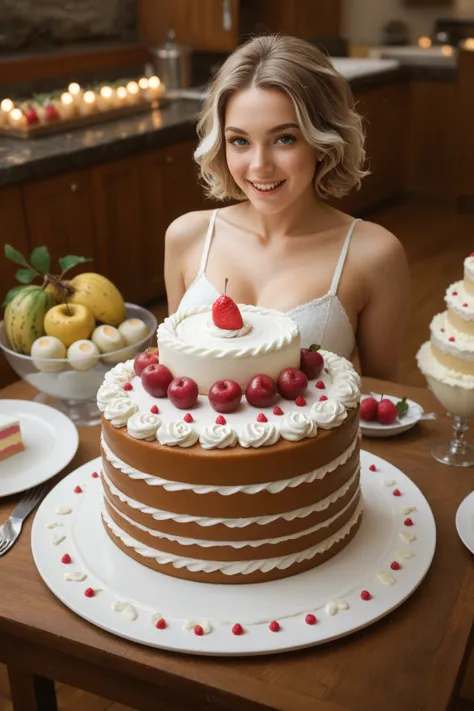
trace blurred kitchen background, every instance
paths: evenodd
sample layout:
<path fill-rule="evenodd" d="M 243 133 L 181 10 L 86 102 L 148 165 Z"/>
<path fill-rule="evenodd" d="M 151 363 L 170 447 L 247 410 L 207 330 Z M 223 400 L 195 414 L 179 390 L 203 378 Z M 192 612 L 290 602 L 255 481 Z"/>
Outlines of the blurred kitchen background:
<path fill-rule="evenodd" d="M 413 356 L 426 335 L 432 314 L 443 307 L 442 297 L 447 284 L 462 276 L 462 258 L 474 249 L 474 23 L 474 0 L 100 0 L 0 0 L 0 228 L 3 239 L 24 253 L 46 244 L 54 259 L 67 253 L 93 257 L 93 269 L 111 278 L 129 301 L 150 306 L 160 319 L 167 315 L 163 274 L 164 235 L 169 222 L 186 211 L 212 207 L 198 181 L 192 154 L 196 143 L 195 124 L 207 82 L 228 54 L 250 34 L 269 31 L 298 35 L 320 46 L 350 83 L 359 110 L 364 114 L 370 172 L 361 190 L 333 204 L 353 214 L 380 222 L 400 238 L 407 251 L 414 282 L 413 313 L 402 357 L 402 381 L 424 385 Z M 15 265 L 0 257 L 0 282 L 5 293 L 14 283 Z M 1 359 L 0 385 L 15 377 Z M 59 119 L 70 117 L 71 111 L 77 112 L 65 131 Z M 12 129 L 16 124 L 19 135 L 39 133 L 34 137 L 14 137 Z M 119 104 L 110 104 L 121 90 Z M 146 98 L 160 101 L 146 107 Z"/>

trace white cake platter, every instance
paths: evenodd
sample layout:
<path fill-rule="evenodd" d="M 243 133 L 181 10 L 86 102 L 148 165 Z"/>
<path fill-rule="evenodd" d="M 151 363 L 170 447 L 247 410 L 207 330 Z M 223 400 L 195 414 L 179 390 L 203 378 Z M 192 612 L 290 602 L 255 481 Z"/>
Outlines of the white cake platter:
<path fill-rule="evenodd" d="M 461 503 L 457 510 L 455 521 L 458 534 L 460 538 L 467 548 L 474 554 L 474 492 L 471 492 Z"/>
<path fill-rule="evenodd" d="M 142 566 L 127 556 L 111 542 L 101 523 L 101 483 L 96 474 L 101 469 L 100 457 L 83 465 L 60 482 L 43 501 L 36 515 L 32 530 L 32 551 L 37 568 L 46 585 L 70 609 L 93 624 L 116 635 L 144 645 L 185 653 L 227 656 L 252 655 L 282 652 L 324 643 L 352 633 L 375 622 L 399 606 L 414 592 L 427 573 L 435 551 L 436 531 L 432 511 L 422 493 L 406 475 L 385 460 L 363 451 L 361 455 L 361 475 L 364 509 L 362 524 L 355 537 L 341 553 L 313 570 L 278 581 L 245 585 L 217 585 L 191 582 L 167 576 Z M 241 623 L 243 634 L 232 633 L 235 623 Z M 164 629 L 156 628 L 156 622 L 161 617 L 166 621 Z M 307 614 L 317 617 L 316 624 L 307 624 Z M 272 631 L 269 624 L 278 621 L 279 631 Z M 61 562 L 65 553 L 71 557 L 70 564 Z M 361 597 L 362 590 L 371 594 L 367 601 Z M 197 624 L 205 634 L 198 636 L 195 631 Z M 398 561 L 399 569 L 390 568 L 393 561 Z"/>

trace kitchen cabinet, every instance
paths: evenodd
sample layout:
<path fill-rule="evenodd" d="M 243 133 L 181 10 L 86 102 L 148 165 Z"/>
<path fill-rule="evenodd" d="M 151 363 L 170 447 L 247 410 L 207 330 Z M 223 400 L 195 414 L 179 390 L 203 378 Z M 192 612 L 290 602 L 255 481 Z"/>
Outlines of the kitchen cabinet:
<path fill-rule="evenodd" d="M 312 37 L 336 37 L 340 35 L 341 19 L 341 0 L 252 0 L 252 11 L 256 31 L 267 31 L 307 38 Z"/>

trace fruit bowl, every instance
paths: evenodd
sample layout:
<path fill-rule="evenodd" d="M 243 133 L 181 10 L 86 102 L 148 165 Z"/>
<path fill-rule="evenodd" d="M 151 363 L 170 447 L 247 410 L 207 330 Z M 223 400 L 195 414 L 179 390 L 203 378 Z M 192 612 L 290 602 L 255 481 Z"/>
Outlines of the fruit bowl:
<path fill-rule="evenodd" d="M 13 370 L 23 379 L 39 391 L 34 400 L 54 407 L 65 414 L 79 426 L 100 424 L 100 413 L 96 404 L 96 394 L 103 381 L 105 373 L 118 363 L 131 359 L 139 352 L 144 350 L 154 342 L 157 329 L 157 321 L 154 315 L 146 309 L 137 305 L 126 303 L 126 317 L 140 319 L 147 325 L 147 336 L 134 344 L 99 356 L 90 356 L 90 369 L 75 370 L 67 359 L 34 358 L 17 353 L 10 349 L 6 338 L 4 322 L 0 322 L 0 347 Z M 87 359 L 82 359 L 82 365 L 87 367 Z"/>

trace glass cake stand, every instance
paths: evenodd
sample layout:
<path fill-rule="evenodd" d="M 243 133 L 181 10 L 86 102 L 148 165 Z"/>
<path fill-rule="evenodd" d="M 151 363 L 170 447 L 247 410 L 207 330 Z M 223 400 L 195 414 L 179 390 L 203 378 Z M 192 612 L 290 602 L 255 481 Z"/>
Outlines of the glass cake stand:
<path fill-rule="evenodd" d="M 431 454 L 437 461 L 451 466 L 462 467 L 474 466 L 474 446 L 465 442 L 465 435 L 469 428 L 468 422 L 467 418 L 455 415 L 453 418 L 453 434 L 452 439 L 448 442 L 441 443 L 432 448 Z"/>

